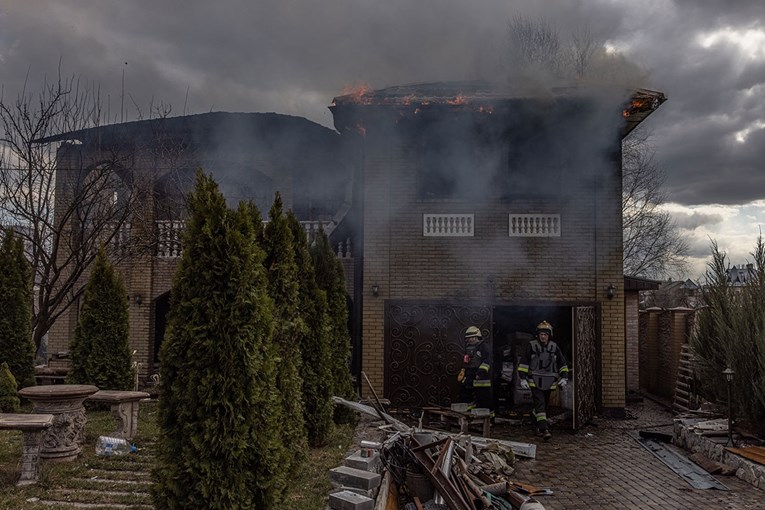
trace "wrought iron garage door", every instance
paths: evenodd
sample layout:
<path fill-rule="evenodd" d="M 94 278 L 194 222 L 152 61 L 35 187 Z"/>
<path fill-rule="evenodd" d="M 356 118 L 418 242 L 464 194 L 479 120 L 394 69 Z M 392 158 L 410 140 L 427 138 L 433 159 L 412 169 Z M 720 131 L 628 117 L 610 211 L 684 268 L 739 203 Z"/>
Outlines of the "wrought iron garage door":
<path fill-rule="evenodd" d="M 394 405 L 404 407 L 419 407 L 430 404 L 449 406 L 458 393 L 457 375 L 462 365 L 463 347 L 463 335 L 466 328 L 472 325 L 479 326 L 485 339 L 490 340 L 492 321 L 492 307 L 484 306 L 405 301 L 388 301 L 386 305 L 385 336 L 385 395 Z"/>
<path fill-rule="evenodd" d="M 596 373 L 596 308 L 591 306 L 583 306 L 574 308 L 574 315 L 575 336 L 573 357 L 574 375 L 574 398 L 573 429 L 577 430 L 590 421 L 594 415 L 595 411 Z"/>

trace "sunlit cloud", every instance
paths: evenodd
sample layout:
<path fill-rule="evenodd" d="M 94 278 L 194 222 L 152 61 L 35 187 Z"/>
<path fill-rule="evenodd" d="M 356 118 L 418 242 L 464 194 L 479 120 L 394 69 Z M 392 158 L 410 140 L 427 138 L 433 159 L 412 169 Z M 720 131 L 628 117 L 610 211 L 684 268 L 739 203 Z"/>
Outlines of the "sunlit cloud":
<path fill-rule="evenodd" d="M 715 204 L 687 206 L 675 203 L 666 203 L 663 208 L 670 213 L 689 246 L 688 275 L 677 275 L 694 279 L 702 278 L 711 259 L 711 249 L 713 241 L 720 251 L 724 253 L 729 264 L 738 265 L 751 261 L 751 255 L 762 227 L 765 226 L 765 199 L 741 205 L 729 205 Z"/>
<path fill-rule="evenodd" d="M 738 47 L 743 56 L 753 59 L 758 59 L 765 58 L 765 31 L 761 28 L 756 28 L 738 29 L 730 27 L 726 27 L 715 31 L 703 34 L 699 38 L 699 43 L 703 48 L 708 49 L 719 44 L 730 44 Z"/>
<path fill-rule="evenodd" d="M 745 143 L 748 137 L 752 132 L 760 130 L 765 128 L 765 121 L 758 120 L 751 123 L 750 125 L 734 134 L 736 142 L 741 143 Z"/>

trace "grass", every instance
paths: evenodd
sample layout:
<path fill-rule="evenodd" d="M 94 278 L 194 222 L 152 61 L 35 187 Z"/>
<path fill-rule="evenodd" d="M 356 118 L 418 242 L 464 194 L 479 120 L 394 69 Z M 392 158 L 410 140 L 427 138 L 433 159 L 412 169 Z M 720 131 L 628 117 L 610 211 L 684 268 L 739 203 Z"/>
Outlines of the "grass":
<path fill-rule="evenodd" d="M 108 411 L 88 409 L 82 451 L 75 461 L 63 463 L 43 462 L 41 481 L 37 485 L 21 488 L 15 486 L 19 473 L 22 444 L 22 434 L 18 431 L 0 431 L 0 510 L 42 510 L 72 509 L 71 502 L 87 503 L 101 506 L 88 508 L 109 509 L 111 504 L 131 505 L 127 508 L 142 509 L 151 508 L 148 485 L 151 480 L 150 471 L 154 461 L 153 448 L 159 437 L 156 402 L 142 402 L 139 419 L 138 434 L 134 441 L 138 448 L 137 453 L 126 456 L 104 458 L 95 455 L 95 445 L 99 436 L 108 435 L 114 430 L 114 420 Z M 299 477 L 292 482 L 287 497 L 289 503 L 284 507 L 296 510 L 323 510 L 332 487 L 328 479 L 328 470 L 341 464 L 352 445 L 353 425 L 343 425 L 335 428 L 326 447 L 311 449 L 306 463 Z M 30 412 L 28 405 L 21 412 Z"/>

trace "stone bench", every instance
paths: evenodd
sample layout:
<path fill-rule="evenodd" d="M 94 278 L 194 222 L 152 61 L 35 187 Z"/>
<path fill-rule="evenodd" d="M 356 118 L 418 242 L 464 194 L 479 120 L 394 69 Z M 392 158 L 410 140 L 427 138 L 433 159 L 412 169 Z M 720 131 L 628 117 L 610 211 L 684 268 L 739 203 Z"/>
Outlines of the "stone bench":
<path fill-rule="evenodd" d="M 134 391 L 100 390 L 87 398 L 88 402 L 108 403 L 111 407 L 111 412 L 116 422 L 116 430 L 113 436 L 131 440 L 137 433 L 139 405 L 140 401 L 149 397 L 149 393 Z"/>
<path fill-rule="evenodd" d="M 52 426 L 54 418 L 53 414 L 22 414 L 0 413 L 0 430 L 19 430 L 23 432 L 23 446 L 21 462 L 21 474 L 16 486 L 24 486 L 34 484 L 39 481 L 40 469 L 40 455 L 43 433 Z"/>

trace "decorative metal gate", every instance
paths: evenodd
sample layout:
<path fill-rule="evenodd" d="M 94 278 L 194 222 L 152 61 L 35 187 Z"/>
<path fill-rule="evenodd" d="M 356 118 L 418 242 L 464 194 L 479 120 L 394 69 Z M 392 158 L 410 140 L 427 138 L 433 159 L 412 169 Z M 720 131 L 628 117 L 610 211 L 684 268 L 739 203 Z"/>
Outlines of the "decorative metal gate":
<path fill-rule="evenodd" d="M 385 334 L 385 395 L 393 405 L 404 407 L 419 407 L 431 404 L 449 406 L 458 394 L 457 375 L 462 365 L 464 330 L 472 324 L 480 328 L 484 337 L 489 341 L 492 328 L 492 307 L 446 303 L 399 301 L 388 301 L 386 305 Z"/>
<path fill-rule="evenodd" d="M 596 310 L 594 306 L 574 307 L 573 375 L 574 383 L 573 429 L 577 430 L 591 420 L 595 412 L 596 374 Z"/>

